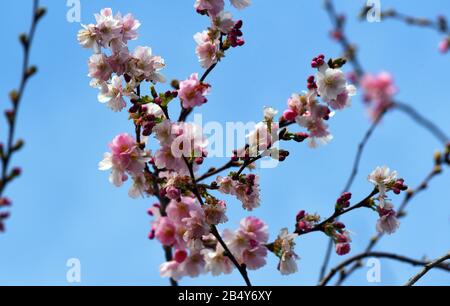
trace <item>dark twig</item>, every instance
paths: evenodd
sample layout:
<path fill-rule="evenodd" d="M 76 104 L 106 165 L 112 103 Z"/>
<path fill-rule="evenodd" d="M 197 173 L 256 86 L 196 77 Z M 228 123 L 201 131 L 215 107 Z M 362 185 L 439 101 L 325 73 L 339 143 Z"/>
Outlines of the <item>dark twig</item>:
<path fill-rule="evenodd" d="M 444 268 L 441 264 L 450 259 L 450 252 L 445 255 L 441 257 L 430 263 L 426 264 L 423 270 L 409 280 L 405 285 L 406 286 L 411 286 L 415 285 L 418 281 L 430 271 L 435 268 Z M 450 271 L 450 269 L 448 269 L 449 266 L 447 265 L 445 270 Z"/>
<path fill-rule="evenodd" d="M 405 103 L 399 102 L 395 102 L 393 107 L 398 110 L 403 112 L 411 117 L 415 121 L 433 134 L 439 141 L 445 145 L 449 142 L 449 139 L 445 132 L 442 131 L 438 126 L 428 119 L 423 116 L 411 106 Z"/>
<path fill-rule="evenodd" d="M 331 270 L 328 275 L 323 278 L 319 285 L 320 286 L 326 286 L 331 281 L 333 277 L 344 269 L 348 266 L 356 262 L 360 262 L 362 259 L 369 258 L 386 258 L 413 265 L 414 266 L 426 266 L 431 264 L 429 262 L 411 259 L 406 257 L 395 254 L 382 252 L 367 252 L 355 256 L 346 260 Z M 434 263 L 433 267 L 435 267 L 445 271 L 450 272 L 450 265 L 443 265 L 442 263 L 445 259 L 439 262 Z"/>
<path fill-rule="evenodd" d="M 15 168 L 11 172 L 9 168 L 12 157 L 14 153 L 21 149 L 23 145 L 23 140 L 15 141 L 15 133 L 20 105 L 25 91 L 28 80 L 37 72 L 37 68 L 34 66 L 29 66 L 30 57 L 30 53 L 36 30 L 38 23 L 47 11 L 39 6 L 39 0 L 33 0 L 32 22 L 28 34 L 21 34 L 20 39 L 24 52 L 23 56 L 22 73 L 19 89 L 10 93 L 10 97 L 12 104 L 12 109 L 5 112 L 8 124 L 6 148 L 1 145 L 0 151 L 0 155 L 2 166 L 0 184 L 0 198 L 3 198 L 3 194 L 6 186 L 18 176 L 20 175 L 20 168 Z M 0 231 L 3 231 L 2 220 L 6 218 L 9 214 L 0 214 Z"/>

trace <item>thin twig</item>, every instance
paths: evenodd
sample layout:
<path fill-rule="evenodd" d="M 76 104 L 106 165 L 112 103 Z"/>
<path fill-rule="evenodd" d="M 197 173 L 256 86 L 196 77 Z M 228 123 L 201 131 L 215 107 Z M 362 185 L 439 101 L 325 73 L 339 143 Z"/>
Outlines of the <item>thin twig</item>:
<path fill-rule="evenodd" d="M 415 285 L 418 281 L 430 271 L 435 268 L 441 268 L 441 264 L 450 259 L 450 252 L 445 255 L 426 265 L 425 266 L 423 270 L 409 280 L 405 285 L 406 286 L 411 286 Z"/>
<path fill-rule="evenodd" d="M 449 142 L 449 137 L 435 124 L 430 120 L 426 118 L 408 104 L 400 102 L 395 102 L 393 106 L 394 108 L 399 110 L 403 112 L 408 115 L 415 121 L 433 134 L 439 141 L 445 145 Z"/>
<path fill-rule="evenodd" d="M 33 0 L 32 16 L 32 22 L 28 34 L 23 34 L 20 38 L 24 53 L 23 55 L 22 74 L 18 91 L 11 92 L 10 96 L 12 103 L 12 109 L 6 112 L 6 115 L 8 123 L 8 133 L 6 147 L 7 148 L 1 147 L 1 160 L 2 166 L 0 184 L 0 198 L 2 198 L 5 189 L 8 184 L 21 173 L 19 169 L 14 170 L 9 173 L 9 167 L 13 154 L 21 148 L 24 143 L 21 141 L 15 142 L 15 134 L 19 110 L 28 80 L 37 72 L 37 68 L 34 66 L 29 66 L 30 57 L 30 53 L 36 30 L 38 23 L 47 11 L 39 6 L 39 0 Z M 2 217 L 0 220 L 0 232 L 3 228 L 1 221 Z"/>
<path fill-rule="evenodd" d="M 429 262 L 411 259 L 404 256 L 399 255 L 390 253 L 382 252 L 367 252 L 360 254 L 346 260 L 332 269 L 326 277 L 320 282 L 319 286 L 326 286 L 331 281 L 333 277 L 348 266 L 356 262 L 360 262 L 362 259 L 369 258 L 386 258 L 413 265 L 414 266 L 426 266 L 430 264 Z M 443 265 L 442 262 L 446 260 L 443 260 L 435 264 L 432 266 L 445 271 L 450 272 L 450 265 Z"/>

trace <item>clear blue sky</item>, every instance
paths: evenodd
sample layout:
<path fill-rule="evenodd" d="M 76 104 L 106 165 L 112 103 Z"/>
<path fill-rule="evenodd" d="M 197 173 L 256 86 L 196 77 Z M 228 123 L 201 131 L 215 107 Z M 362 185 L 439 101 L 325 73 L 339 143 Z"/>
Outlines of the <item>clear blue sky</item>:
<path fill-rule="evenodd" d="M 122 132 L 132 132 L 125 113 L 114 114 L 96 101 L 96 90 L 89 88 L 86 63 L 89 53 L 77 45 L 76 34 L 81 25 L 67 22 L 65 1 L 43 1 L 50 11 L 39 27 L 31 61 L 39 66 L 39 73 L 30 83 L 24 98 L 17 135 L 26 139 L 26 148 L 14 158 L 14 164 L 23 167 L 25 174 L 6 191 L 14 201 L 11 218 L 7 223 L 7 233 L 0 236 L 0 284 L 66 284 L 66 261 L 73 257 L 81 259 L 83 285 L 117 284 L 165 285 L 168 281 L 159 277 L 158 268 L 164 259 L 159 243 L 147 240 L 150 218 L 145 214 L 153 199 L 133 201 L 127 197 L 127 188 L 117 189 L 108 183 L 107 174 L 96 170 L 109 139 Z M 255 0 L 252 7 L 236 15 L 245 21 L 246 46 L 231 53 L 212 74 L 209 80 L 213 87 L 209 103 L 201 108 L 206 120 L 250 121 L 259 119 L 264 104 L 283 109 L 290 94 L 304 88 L 305 78 L 312 73 L 307 63 L 318 53 L 340 56 L 341 48 L 328 38 L 330 23 L 319 1 L 294 0 L 274 1 Z M 276 170 L 262 170 L 262 207 L 252 214 L 269 222 L 272 239 L 284 226 L 291 226 L 296 213 L 301 209 L 328 215 L 348 176 L 356 147 L 369 125 L 361 100 L 356 98 L 353 107 L 333 119 L 331 128 L 336 139 L 328 146 L 313 151 L 303 145 L 289 145 L 292 156 Z M 346 11 L 350 17 L 349 37 L 360 45 L 360 57 L 367 71 L 387 70 L 394 74 L 400 90 L 398 98 L 412 105 L 450 133 L 448 84 L 449 80 L 450 56 L 438 54 L 437 45 L 442 37 L 430 30 L 410 27 L 391 21 L 375 24 L 360 23 L 356 18 L 363 1 L 337 0 L 338 10 Z M 92 22 L 94 13 L 108 6 L 123 13 L 131 12 L 142 21 L 139 44 L 149 45 L 166 60 L 165 75 L 169 78 L 184 78 L 193 72 L 201 71 L 194 53 L 193 34 L 207 27 L 207 20 L 193 12 L 193 0 L 175 1 L 92 1 L 82 0 L 82 23 Z M 356 199 L 364 197 L 372 188 L 365 177 L 374 167 L 386 164 L 398 170 L 410 185 L 416 186 L 431 169 L 433 151 L 441 147 L 435 139 L 402 114 L 394 113 L 386 118 L 371 140 L 353 191 Z M 428 192 L 421 194 L 411 204 L 408 217 L 402 221 L 401 229 L 396 235 L 383 239 L 377 250 L 393 251 L 415 258 L 440 256 L 450 248 L 449 174 L 445 173 L 433 182 Z M 0 86 L 1 106 L 6 107 L 8 91 L 18 85 L 21 55 L 17 34 L 28 29 L 31 1 L 0 1 L 0 11 L 5 12 L 0 20 L 3 68 Z M 315 234 L 298 239 L 297 250 L 301 257 L 299 274 L 283 278 L 276 270 L 276 259 L 270 255 L 267 267 L 249 275 L 256 285 L 315 285 L 327 240 L 323 235 Z M 367 211 L 361 211 L 344 218 L 354 235 L 353 254 L 359 253 L 374 233 L 375 215 Z M 406 13 L 431 17 L 441 14 L 450 15 L 450 3 L 446 1 L 385 1 L 381 2 L 384 8 L 393 6 Z M 419 269 L 382 260 L 382 285 L 402 284 Z M 215 284 L 220 285 L 242 285 L 241 277 L 236 274 L 215 279 L 208 276 L 182 281 L 187 285 Z M 229 198 L 230 226 L 234 228 L 245 214 L 237 203 Z M 428 285 L 450 283 L 450 276 L 435 270 L 420 283 Z M 364 269 L 352 276 L 348 284 L 367 284 Z M 333 263 L 343 259 L 334 256 Z M 394 198 L 397 205 L 402 198 Z"/>

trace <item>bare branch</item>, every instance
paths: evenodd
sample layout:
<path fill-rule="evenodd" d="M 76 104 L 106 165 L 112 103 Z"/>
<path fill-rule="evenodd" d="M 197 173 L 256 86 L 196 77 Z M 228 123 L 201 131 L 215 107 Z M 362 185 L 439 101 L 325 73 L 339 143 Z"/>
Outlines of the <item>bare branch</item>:
<path fill-rule="evenodd" d="M 405 285 L 406 286 L 411 286 L 415 285 L 418 281 L 430 271 L 435 268 L 442 268 L 441 264 L 450 259 L 450 252 L 445 255 L 428 264 L 426 264 L 423 270 L 419 273 L 410 279 Z M 447 265 L 448 269 L 449 265 Z"/>
<path fill-rule="evenodd" d="M 407 257 L 391 253 L 381 252 L 367 252 L 355 256 L 348 259 L 338 265 L 330 271 L 328 275 L 323 278 L 319 285 L 320 286 L 326 286 L 331 280 L 334 276 L 343 270 L 348 266 L 356 262 L 360 262 L 362 259 L 369 258 L 386 258 L 413 265 L 414 266 L 426 266 L 430 264 L 429 262 L 411 259 Z M 435 264 L 433 266 L 445 271 L 450 272 L 450 265 L 443 265 L 442 261 Z"/>

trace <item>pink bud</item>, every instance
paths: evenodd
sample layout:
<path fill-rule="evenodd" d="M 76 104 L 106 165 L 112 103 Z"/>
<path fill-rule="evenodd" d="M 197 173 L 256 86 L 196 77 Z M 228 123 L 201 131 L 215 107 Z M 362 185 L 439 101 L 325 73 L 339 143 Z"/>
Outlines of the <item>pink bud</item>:
<path fill-rule="evenodd" d="M 181 264 L 182 263 L 186 260 L 187 256 L 187 252 L 183 250 L 177 250 L 174 255 L 174 259 L 177 263 Z"/>
<path fill-rule="evenodd" d="M 340 256 L 346 255 L 346 254 L 350 253 L 351 249 L 351 248 L 350 244 L 346 243 L 338 243 L 336 246 L 336 253 Z"/>
<path fill-rule="evenodd" d="M 289 109 L 284 112 L 283 117 L 288 121 L 295 121 L 295 117 L 296 118 L 298 114 L 293 110 L 291 109 Z"/>

